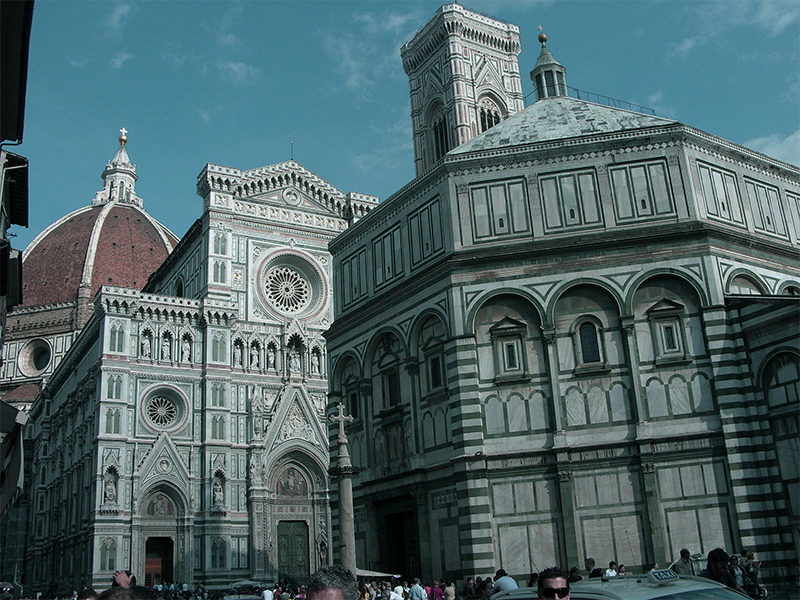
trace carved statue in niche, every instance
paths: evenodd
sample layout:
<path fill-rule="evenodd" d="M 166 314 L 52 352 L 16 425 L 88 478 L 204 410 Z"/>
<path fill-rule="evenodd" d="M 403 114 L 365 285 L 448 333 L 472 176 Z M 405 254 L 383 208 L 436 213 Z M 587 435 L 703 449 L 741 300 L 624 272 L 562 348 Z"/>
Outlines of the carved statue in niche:
<path fill-rule="evenodd" d="M 145 358 L 151 358 L 151 339 L 149 335 L 144 335 L 141 341 L 141 355 Z"/>
<path fill-rule="evenodd" d="M 299 352 L 293 348 L 290 353 L 290 371 L 293 373 L 300 373 L 301 369 L 301 365 Z"/>
<path fill-rule="evenodd" d="M 188 338 L 184 338 L 183 343 L 182 341 L 181 358 L 182 362 L 187 363 L 191 363 L 191 344 Z"/>
<path fill-rule="evenodd" d="M 275 369 L 275 359 L 276 357 L 274 349 L 270 346 L 267 350 L 267 369 Z"/>
<path fill-rule="evenodd" d="M 214 505 L 219 506 L 224 505 L 224 488 L 221 480 L 217 478 L 213 484 L 213 488 L 212 492 Z"/>
<path fill-rule="evenodd" d="M 250 473 L 251 479 L 253 483 L 260 482 L 262 475 L 261 462 L 261 458 L 257 453 L 252 453 L 250 461 Z"/>
<path fill-rule="evenodd" d="M 375 464 L 381 468 L 386 468 L 386 456 L 383 430 L 379 429 L 376 433 L 374 440 Z"/>
<path fill-rule="evenodd" d="M 170 338 L 167 334 L 163 338 L 161 350 L 162 360 L 171 360 L 171 347 Z"/>
<path fill-rule="evenodd" d="M 107 473 L 106 478 L 104 484 L 104 492 L 103 501 L 106 503 L 117 503 L 117 491 L 116 478 L 113 473 Z"/>
<path fill-rule="evenodd" d="M 406 455 L 405 448 L 405 437 L 403 434 L 401 423 L 392 424 L 388 429 L 388 438 L 387 442 L 389 459 L 388 464 L 396 469 L 402 469 L 404 466 L 404 460 Z"/>
<path fill-rule="evenodd" d="M 250 368 L 255 369 L 259 368 L 259 357 L 258 346 L 252 345 L 250 352 Z"/>
<path fill-rule="evenodd" d="M 242 366 L 242 350 L 240 344 L 236 343 L 235 342 L 233 352 L 233 358 L 234 366 Z"/>
<path fill-rule="evenodd" d="M 276 493 L 278 496 L 289 497 L 308 497 L 308 485 L 303 475 L 292 467 L 288 467 L 278 479 Z"/>
<path fill-rule="evenodd" d="M 311 372 L 315 374 L 319 374 L 320 370 L 320 362 L 318 354 L 316 352 L 312 352 L 311 357 Z"/>

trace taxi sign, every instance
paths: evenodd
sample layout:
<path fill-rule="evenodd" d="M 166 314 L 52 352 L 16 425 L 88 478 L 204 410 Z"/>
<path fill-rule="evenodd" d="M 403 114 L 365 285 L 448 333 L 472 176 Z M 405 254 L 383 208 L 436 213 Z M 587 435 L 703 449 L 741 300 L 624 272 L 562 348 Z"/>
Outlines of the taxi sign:
<path fill-rule="evenodd" d="M 647 574 L 647 579 L 649 583 L 660 585 L 670 584 L 680 579 L 680 576 L 670 569 L 660 569 L 662 570 L 649 571 Z"/>

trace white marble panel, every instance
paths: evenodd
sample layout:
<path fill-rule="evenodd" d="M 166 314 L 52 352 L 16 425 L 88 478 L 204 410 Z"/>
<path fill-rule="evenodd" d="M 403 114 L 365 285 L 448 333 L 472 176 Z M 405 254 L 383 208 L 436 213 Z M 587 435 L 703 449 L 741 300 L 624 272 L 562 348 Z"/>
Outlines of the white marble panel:
<path fill-rule="evenodd" d="M 688 385 L 682 377 L 676 376 L 671 379 L 669 385 L 669 395 L 672 411 L 676 415 L 692 413 L 692 409 Z"/>
<path fill-rule="evenodd" d="M 581 476 L 574 479 L 576 503 L 578 507 L 596 506 L 597 502 L 597 495 L 595 485 L 595 481 L 593 476 Z"/>
<path fill-rule="evenodd" d="M 549 422 L 547 410 L 547 400 L 541 392 L 536 392 L 532 394 L 529 402 L 530 412 L 530 422 L 532 431 L 549 429 Z"/>
<path fill-rule="evenodd" d="M 554 527 L 555 521 L 551 523 L 538 523 L 530 525 L 531 554 L 536 567 L 542 570 L 546 566 L 559 564 L 561 553 L 559 538 Z"/>
<path fill-rule="evenodd" d="M 487 434 L 496 434 L 505 432 L 505 423 L 503 406 L 498 397 L 496 396 L 491 396 L 486 401 L 484 407 L 485 415 L 485 419 Z"/>
<path fill-rule="evenodd" d="M 516 502 L 516 511 L 521 513 L 524 512 L 534 512 L 536 509 L 536 505 L 534 497 L 534 493 L 533 482 L 528 481 L 524 482 L 521 482 L 514 485 L 514 495 Z"/>
<path fill-rule="evenodd" d="M 594 424 L 599 423 L 607 423 L 609 420 L 607 400 L 605 392 L 600 386 L 592 386 L 587 393 L 587 401 L 590 417 L 590 423 Z"/>
<path fill-rule="evenodd" d="M 513 394 L 508 397 L 506 404 L 508 423 L 508 430 L 512 432 L 528 431 L 528 425 L 526 411 L 526 404 L 524 399 L 517 394 Z"/>
<path fill-rule="evenodd" d="M 524 572 L 525 573 L 530 572 L 530 550 L 529 546 L 527 526 L 523 525 L 510 527 L 499 529 L 500 563 L 507 572 L 514 573 Z"/>
<path fill-rule="evenodd" d="M 668 414 L 667 407 L 667 402 L 665 390 L 663 383 L 659 380 L 654 378 L 649 381 L 646 386 L 648 413 L 650 418 L 666 416 Z"/>
<path fill-rule="evenodd" d="M 684 465 L 680 470 L 683 491 L 685 496 L 698 496 L 705 495 L 705 485 L 703 475 L 703 470 L 701 465 Z"/>
<path fill-rule="evenodd" d="M 515 508 L 513 490 L 513 484 L 497 484 L 493 483 L 491 486 L 494 511 L 496 515 L 512 514 L 515 512 Z"/>
<path fill-rule="evenodd" d="M 586 425 L 586 416 L 584 400 L 583 396 L 577 388 L 571 388 L 566 394 L 565 400 L 566 408 L 567 424 L 571 426 Z"/>
<path fill-rule="evenodd" d="M 619 503 L 619 483 L 617 474 L 604 474 L 600 473 L 596 476 L 598 499 L 598 504 L 603 505 L 615 504 Z"/>
<path fill-rule="evenodd" d="M 613 421 L 622 422 L 630 420 L 630 404 L 628 400 L 628 391 L 626 387 L 617 381 L 610 388 L 609 395 L 611 406 L 611 415 Z"/>
<path fill-rule="evenodd" d="M 668 468 L 660 467 L 657 471 L 659 486 L 662 498 L 663 499 L 679 498 L 683 496 L 680 483 L 680 479 L 679 468 Z"/>

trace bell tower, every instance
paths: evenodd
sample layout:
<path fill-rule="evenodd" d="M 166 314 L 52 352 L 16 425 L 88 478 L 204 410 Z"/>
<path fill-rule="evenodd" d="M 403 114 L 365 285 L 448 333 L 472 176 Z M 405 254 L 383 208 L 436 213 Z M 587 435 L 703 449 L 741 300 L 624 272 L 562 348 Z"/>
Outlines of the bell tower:
<path fill-rule="evenodd" d="M 417 176 L 430 168 L 450 150 L 466 142 L 524 107 L 519 70 L 520 37 L 518 27 L 469 10 L 457 3 L 442 5 L 433 17 L 401 50 L 404 68 L 409 77 L 416 172 Z"/>

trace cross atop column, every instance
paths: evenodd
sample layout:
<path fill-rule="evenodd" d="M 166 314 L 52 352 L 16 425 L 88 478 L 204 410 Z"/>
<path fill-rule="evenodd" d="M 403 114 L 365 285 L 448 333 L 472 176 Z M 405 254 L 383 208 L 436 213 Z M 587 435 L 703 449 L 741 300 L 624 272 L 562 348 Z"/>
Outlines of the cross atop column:
<path fill-rule="evenodd" d="M 337 405 L 338 415 L 330 415 L 329 419 L 333 424 L 338 422 L 339 426 L 338 442 L 341 444 L 347 444 L 347 439 L 344 427 L 346 422 L 352 422 L 355 418 L 351 415 L 344 415 L 345 406 L 340 402 Z"/>

